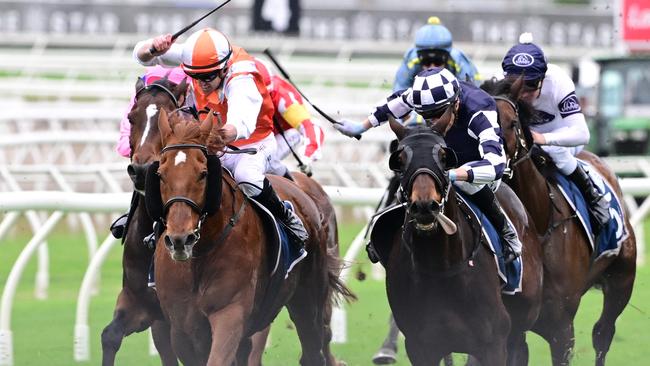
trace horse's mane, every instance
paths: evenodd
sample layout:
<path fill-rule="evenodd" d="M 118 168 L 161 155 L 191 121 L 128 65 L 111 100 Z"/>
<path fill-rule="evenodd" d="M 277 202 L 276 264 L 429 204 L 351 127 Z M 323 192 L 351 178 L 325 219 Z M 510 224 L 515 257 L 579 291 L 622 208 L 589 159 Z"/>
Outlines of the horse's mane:
<path fill-rule="evenodd" d="M 508 79 L 497 80 L 495 77 L 486 81 L 479 87 L 492 96 L 501 96 L 509 98 L 512 85 L 515 81 Z M 524 128 L 525 132 L 529 134 L 528 127 L 539 119 L 537 112 L 531 104 L 522 100 L 518 100 L 516 103 L 518 108 L 519 118 Z M 532 142 L 532 136 L 527 136 L 525 137 L 528 139 L 530 137 Z"/>
<path fill-rule="evenodd" d="M 176 113 L 170 116 L 169 121 L 175 138 L 183 143 L 205 144 L 206 136 L 201 136 L 200 126 L 199 122 L 192 118 L 184 118 Z"/>
<path fill-rule="evenodd" d="M 533 139 L 530 130 L 530 126 L 536 123 L 539 117 L 538 113 L 530 103 L 519 99 L 516 103 L 523 134 L 527 144 L 532 147 L 531 158 L 542 175 L 548 179 L 554 180 L 554 172 L 558 169 L 551 162 L 550 156 L 540 148 L 533 144 Z M 480 87 L 482 89 L 492 96 L 503 96 L 510 99 L 510 90 L 515 80 L 505 79 L 498 80 L 493 78 L 484 82 Z"/>

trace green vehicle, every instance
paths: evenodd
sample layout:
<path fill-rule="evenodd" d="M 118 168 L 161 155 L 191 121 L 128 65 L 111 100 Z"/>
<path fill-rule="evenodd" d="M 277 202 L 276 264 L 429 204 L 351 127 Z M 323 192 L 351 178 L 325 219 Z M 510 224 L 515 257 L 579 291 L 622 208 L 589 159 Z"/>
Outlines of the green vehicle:
<path fill-rule="evenodd" d="M 597 86 L 597 99 L 593 129 L 592 150 L 602 156 L 611 155 L 649 155 L 650 127 L 650 54 L 621 57 L 606 58 L 595 60 L 600 67 L 600 80 Z"/>

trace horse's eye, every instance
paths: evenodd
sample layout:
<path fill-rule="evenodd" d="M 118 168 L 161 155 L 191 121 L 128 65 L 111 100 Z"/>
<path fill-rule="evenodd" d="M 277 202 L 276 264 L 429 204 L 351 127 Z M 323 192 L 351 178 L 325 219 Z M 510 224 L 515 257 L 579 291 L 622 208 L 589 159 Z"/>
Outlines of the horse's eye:
<path fill-rule="evenodd" d="M 202 171 L 199 176 L 199 181 L 203 180 L 207 177 L 208 173 L 207 171 Z"/>

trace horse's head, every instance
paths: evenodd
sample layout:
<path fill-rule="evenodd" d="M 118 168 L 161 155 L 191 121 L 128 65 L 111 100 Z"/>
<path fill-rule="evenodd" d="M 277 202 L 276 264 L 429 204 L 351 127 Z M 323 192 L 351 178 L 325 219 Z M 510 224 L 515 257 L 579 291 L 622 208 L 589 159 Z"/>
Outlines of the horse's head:
<path fill-rule="evenodd" d="M 131 153 L 131 164 L 127 167 L 127 171 L 137 191 L 144 191 L 144 179 L 147 168 L 153 161 L 157 161 L 162 145 L 157 123 L 159 112 L 165 109 L 168 113 L 183 105 L 188 85 L 184 81 L 177 85 L 164 78 L 155 81 L 149 85 L 145 85 L 144 80 L 139 78 L 135 85 L 136 91 L 134 105 L 128 116 L 131 126 L 130 141 Z"/>
<path fill-rule="evenodd" d="M 417 231 L 431 231 L 440 223 L 447 234 L 452 234 L 456 231 L 456 227 L 444 214 L 444 207 L 448 197 L 451 186 L 446 170 L 455 167 L 457 163 L 456 155 L 451 149 L 447 147 L 442 134 L 427 127 L 406 128 L 391 118 L 390 125 L 399 141 L 396 151 L 391 154 L 389 164 L 391 169 L 400 174 L 402 188 L 408 203 L 408 213 L 414 222 Z"/>
<path fill-rule="evenodd" d="M 160 161 L 152 163 L 147 172 L 145 199 L 150 215 L 160 219 L 165 225 L 164 243 L 174 260 L 187 260 L 191 256 L 194 245 L 199 241 L 202 224 L 206 217 L 215 213 L 219 208 L 221 193 L 221 166 L 219 158 L 215 155 L 209 155 L 205 143 L 212 128 L 218 128 L 214 122 L 211 114 L 201 122 L 182 114 L 168 114 L 162 109 L 158 121 L 163 147 L 160 153 Z"/>
<path fill-rule="evenodd" d="M 494 97 L 497 105 L 498 119 L 503 135 L 505 152 L 509 162 L 509 168 L 512 168 L 519 161 L 527 156 L 532 146 L 532 136 L 530 132 L 529 126 L 537 114 L 532 106 L 520 98 L 524 89 L 524 81 L 522 76 L 514 80 L 510 79 L 498 80 L 494 79 L 486 81 L 481 87 L 487 92 Z"/>

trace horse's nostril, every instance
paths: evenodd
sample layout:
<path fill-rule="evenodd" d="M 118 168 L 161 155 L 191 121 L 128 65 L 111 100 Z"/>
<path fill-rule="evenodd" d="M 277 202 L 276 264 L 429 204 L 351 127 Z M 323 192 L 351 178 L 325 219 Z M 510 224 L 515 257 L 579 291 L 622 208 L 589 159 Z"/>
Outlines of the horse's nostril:
<path fill-rule="evenodd" d="M 187 236 L 186 243 L 184 244 L 189 245 L 190 245 L 194 244 L 197 240 L 197 236 L 196 235 L 192 233 Z"/>
<path fill-rule="evenodd" d="M 132 165 L 134 164 L 129 164 L 127 167 L 127 172 L 130 177 L 132 177 L 136 175 L 134 166 Z"/>
<path fill-rule="evenodd" d="M 435 212 L 439 211 L 440 206 L 439 205 L 436 201 L 432 201 L 429 205 L 429 210 L 433 212 Z"/>
<path fill-rule="evenodd" d="M 171 248 L 172 246 L 173 248 L 173 242 L 169 235 L 165 235 L 164 237 L 165 243 L 166 246 Z"/>

